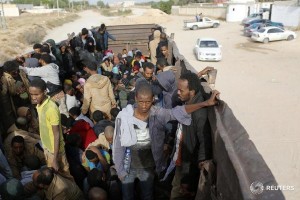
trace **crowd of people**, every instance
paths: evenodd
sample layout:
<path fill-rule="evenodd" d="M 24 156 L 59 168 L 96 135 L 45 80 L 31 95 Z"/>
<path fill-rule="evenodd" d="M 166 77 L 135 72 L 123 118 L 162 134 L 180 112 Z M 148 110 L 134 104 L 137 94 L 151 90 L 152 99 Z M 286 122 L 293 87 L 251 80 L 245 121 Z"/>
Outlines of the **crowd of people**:
<path fill-rule="evenodd" d="M 189 71 L 182 73 L 180 67 L 174 66 L 176 61 L 172 52 L 172 42 L 160 28 L 151 29 L 152 33 L 149 37 L 149 49 L 150 55 L 144 54 L 138 49 L 124 49 L 120 52 L 112 52 L 108 45 L 108 39 L 117 40 L 107 32 L 105 24 L 101 24 L 98 29 L 90 30 L 83 28 L 80 34 L 57 44 L 51 39 L 41 44 L 34 44 L 32 53 L 4 63 L 1 69 L 1 109 L 0 118 L 1 131 L 5 130 L 0 139 L 0 199 L 36 199 L 59 200 L 65 199 L 76 200 L 128 200 L 139 199 L 143 200 L 160 199 L 195 199 L 201 169 L 212 159 L 212 146 L 210 125 L 208 119 L 208 107 L 216 104 L 218 92 L 214 90 L 210 96 L 205 93 L 201 83 L 201 77 L 214 68 L 207 67 L 197 74 Z"/>

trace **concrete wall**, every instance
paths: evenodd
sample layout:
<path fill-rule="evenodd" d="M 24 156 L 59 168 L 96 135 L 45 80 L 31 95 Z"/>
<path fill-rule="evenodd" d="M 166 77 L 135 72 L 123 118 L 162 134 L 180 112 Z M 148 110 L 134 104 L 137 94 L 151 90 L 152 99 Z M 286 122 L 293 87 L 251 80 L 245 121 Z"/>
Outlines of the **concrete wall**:
<path fill-rule="evenodd" d="M 285 26 L 296 27 L 300 27 L 300 6 L 293 6 L 277 5 L 273 5 L 272 10 L 271 20 L 276 22 L 280 22 L 284 24 Z"/>
<path fill-rule="evenodd" d="M 11 17 L 19 16 L 20 14 L 19 7 L 18 9 L 17 5 L 13 4 L 5 4 L 3 5 L 4 9 L 4 14 L 6 17 L 10 17 L 13 16 Z M 1 17 L 3 14 L 1 9 L 1 11 Z"/>
<path fill-rule="evenodd" d="M 203 13 L 203 16 L 207 16 L 209 17 L 221 19 L 225 19 L 226 17 L 226 7 L 213 7 L 209 6 L 197 7 L 190 7 L 188 6 L 186 7 L 172 6 L 172 10 L 171 13 L 175 15 L 188 15 L 193 16 L 200 13 Z"/>

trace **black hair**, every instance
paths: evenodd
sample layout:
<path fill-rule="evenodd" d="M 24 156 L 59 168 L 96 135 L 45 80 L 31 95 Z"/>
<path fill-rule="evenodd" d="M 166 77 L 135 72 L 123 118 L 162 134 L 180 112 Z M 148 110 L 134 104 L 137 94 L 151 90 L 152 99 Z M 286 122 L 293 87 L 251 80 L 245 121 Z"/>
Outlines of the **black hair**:
<path fill-rule="evenodd" d="M 93 62 L 89 60 L 86 60 L 82 61 L 83 66 L 86 67 L 92 71 L 97 71 L 97 63 L 95 62 Z"/>
<path fill-rule="evenodd" d="M 41 58 L 41 54 L 39 53 L 34 53 L 31 57 L 31 58 L 35 58 L 39 60 Z"/>
<path fill-rule="evenodd" d="M 156 65 L 160 65 L 161 67 L 166 66 L 168 65 L 167 60 L 165 58 L 161 57 L 157 59 L 157 61 Z"/>
<path fill-rule="evenodd" d="M 96 168 L 93 169 L 88 173 L 87 178 L 88 183 L 90 187 L 102 187 L 100 188 L 106 187 L 105 184 L 106 183 L 102 180 L 103 178 L 103 172 L 100 170 Z"/>
<path fill-rule="evenodd" d="M 54 177 L 54 173 L 52 168 L 44 167 L 46 168 L 39 169 L 38 172 L 39 170 L 39 175 L 37 177 L 37 184 L 39 184 L 50 185 Z"/>
<path fill-rule="evenodd" d="M 66 137 L 66 143 L 73 147 L 77 147 L 79 142 L 81 139 L 80 135 L 78 134 L 80 133 L 71 133 L 73 134 L 68 134 Z"/>
<path fill-rule="evenodd" d="M 94 121 L 98 122 L 104 119 L 103 111 L 102 113 L 100 110 L 97 110 L 93 112 L 92 117 L 94 120 Z"/>
<path fill-rule="evenodd" d="M 38 43 L 37 43 L 33 45 L 33 49 L 40 49 L 44 46 L 42 44 Z"/>
<path fill-rule="evenodd" d="M 30 87 L 34 87 L 38 88 L 42 91 L 46 91 L 47 87 L 46 82 L 43 80 L 39 78 L 37 78 L 33 79 L 30 83 Z"/>
<path fill-rule="evenodd" d="M 48 54 L 42 54 L 40 60 L 42 60 L 47 64 L 48 64 L 52 62 L 52 59 L 50 55 Z"/>
<path fill-rule="evenodd" d="M 88 30 L 85 28 L 83 28 L 81 32 L 82 35 L 84 35 L 88 34 Z"/>
<path fill-rule="evenodd" d="M 141 81 L 136 87 L 136 90 L 135 94 L 137 98 L 138 94 L 145 94 L 153 96 L 153 93 L 151 85 L 149 84 L 145 81 Z"/>
<path fill-rule="evenodd" d="M 65 126 L 66 128 L 68 121 L 68 117 L 64 114 L 60 114 L 61 118 L 61 125 Z"/>
<path fill-rule="evenodd" d="M 94 159 L 98 157 L 96 153 L 91 150 L 86 150 L 85 154 L 87 159 L 89 160 Z"/>
<path fill-rule="evenodd" d="M 166 42 L 162 42 L 160 48 L 161 50 L 162 47 L 166 47 L 168 50 L 168 43 Z"/>
<path fill-rule="evenodd" d="M 25 144 L 25 141 L 23 137 L 21 136 L 14 136 L 11 141 L 11 145 L 12 147 L 14 143 L 20 143 Z"/>
<path fill-rule="evenodd" d="M 142 68 L 144 69 L 144 72 L 146 68 L 153 69 L 154 69 L 154 65 L 150 62 L 145 62 L 142 64 Z"/>
<path fill-rule="evenodd" d="M 3 71 L 6 72 L 11 72 L 19 69 L 18 63 L 15 61 L 6 61 L 3 65 Z"/>
<path fill-rule="evenodd" d="M 120 111 L 120 109 L 119 109 L 115 107 L 116 108 L 112 108 L 110 111 L 110 113 L 115 120 Z"/>
<path fill-rule="evenodd" d="M 70 114 L 74 116 L 79 116 L 81 113 L 81 111 L 79 107 L 72 107 L 69 111 Z"/>
<path fill-rule="evenodd" d="M 75 90 L 74 89 L 71 85 L 64 85 L 64 92 L 66 93 L 71 90 Z M 72 82 L 72 84 L 73 84 L 73 83 Z"/>
<path fill-rule="evenodd" d="M 196 95 L 200 90 L 201 86 L 202 87 L 198 76 L 194 73 L 190 72 L 186 73 L 185 73 L 180 76 L 180 79 L 183 80 L 187 80 L 189 89 L 190 91 L 192 90 L 196 91 L 195 92 Z"/>
<path fill-rule="evenodd" d="M 45 53 L 50 54 L 50 47 L 47 45 L 48 46 L 44 45 L 41 47 L 41 53 Z"/>
<path fill-rule="evenodd" d="M 104 23 L 103 22 L 100 26 L 100 29 L 104 30 L 106 27 Z"/>
<path fill-rule="evenodd" d="M 28 155 L 30 156 L 26 156 L 24 160 L 24 163 L 27 168 L 29 168 L 29 170 L 38 170 L 41 166 L 41 164 L 39 158 L 35 155 Z"/>

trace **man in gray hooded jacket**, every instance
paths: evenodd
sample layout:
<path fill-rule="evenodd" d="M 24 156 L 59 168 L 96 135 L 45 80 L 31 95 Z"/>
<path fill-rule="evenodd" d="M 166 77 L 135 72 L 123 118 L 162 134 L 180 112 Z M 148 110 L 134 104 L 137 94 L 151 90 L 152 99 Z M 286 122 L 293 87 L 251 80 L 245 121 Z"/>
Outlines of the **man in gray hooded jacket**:
<path fill-rule="evenodd" d="M 154 167 L 159 174 L 165 167 L 163 152 L 164 140 L 165 135 L 164 130 L 164 125 L 171 120 L 177 120 L 183 124 L 189 125 L 191 121 L 190 113 L 204 107 L 215 105 L 216 101 L 215 98 L 218 92 L 214 92 L 210 99 L 204 102 L 190 105 L 180 106 L 170 109 L 159 108 L 152 106 L 153 102 L 153 94 L 151 86 L 146 83 L 141 83 L 137 89 L 135 98 L 136 102 L 135 106 L 129 105 L 118 114 L 116 121 L 116 125 L 113 144 L 113 158 L 118 175 L 122 183 L 123 200 L 134 199 L 134 182 L 137 177 L 140 181 L 141 191 L 141 199 L 153 199 L 153 193 Z M 127 167 L 124 164 L 125 152 L 129 149 L 131 161 Z"/>

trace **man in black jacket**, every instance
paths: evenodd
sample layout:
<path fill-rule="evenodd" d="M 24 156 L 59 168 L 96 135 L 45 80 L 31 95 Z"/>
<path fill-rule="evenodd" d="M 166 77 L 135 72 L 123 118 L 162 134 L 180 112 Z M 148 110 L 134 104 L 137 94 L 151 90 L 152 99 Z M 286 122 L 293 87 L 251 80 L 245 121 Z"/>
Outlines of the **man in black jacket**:
<path fill-rule="evenodd" d="M 172 184 L 171 199 L 182 199 L 186 200 L 190 199 L 194 199 L 197 189 L 200 170 L 204 162 L 212 158 L 211 130 L 207 114 L 207 108 L 203 108 L 192 113 L 192 122 L 190 126 L 179 124 L 176 134 L 176 139 L 175 152 L 173 157 L 176 167 L 175 175 Z M 200 90 L 201 86 L 200 81 L 197 75 L 190 72 L 191 73 L 182 74 L 178 82 L 178 96 L 180 100 L 186 104 L 190 104 L 202 102 L 204 101 L 203 95 Z"/>

